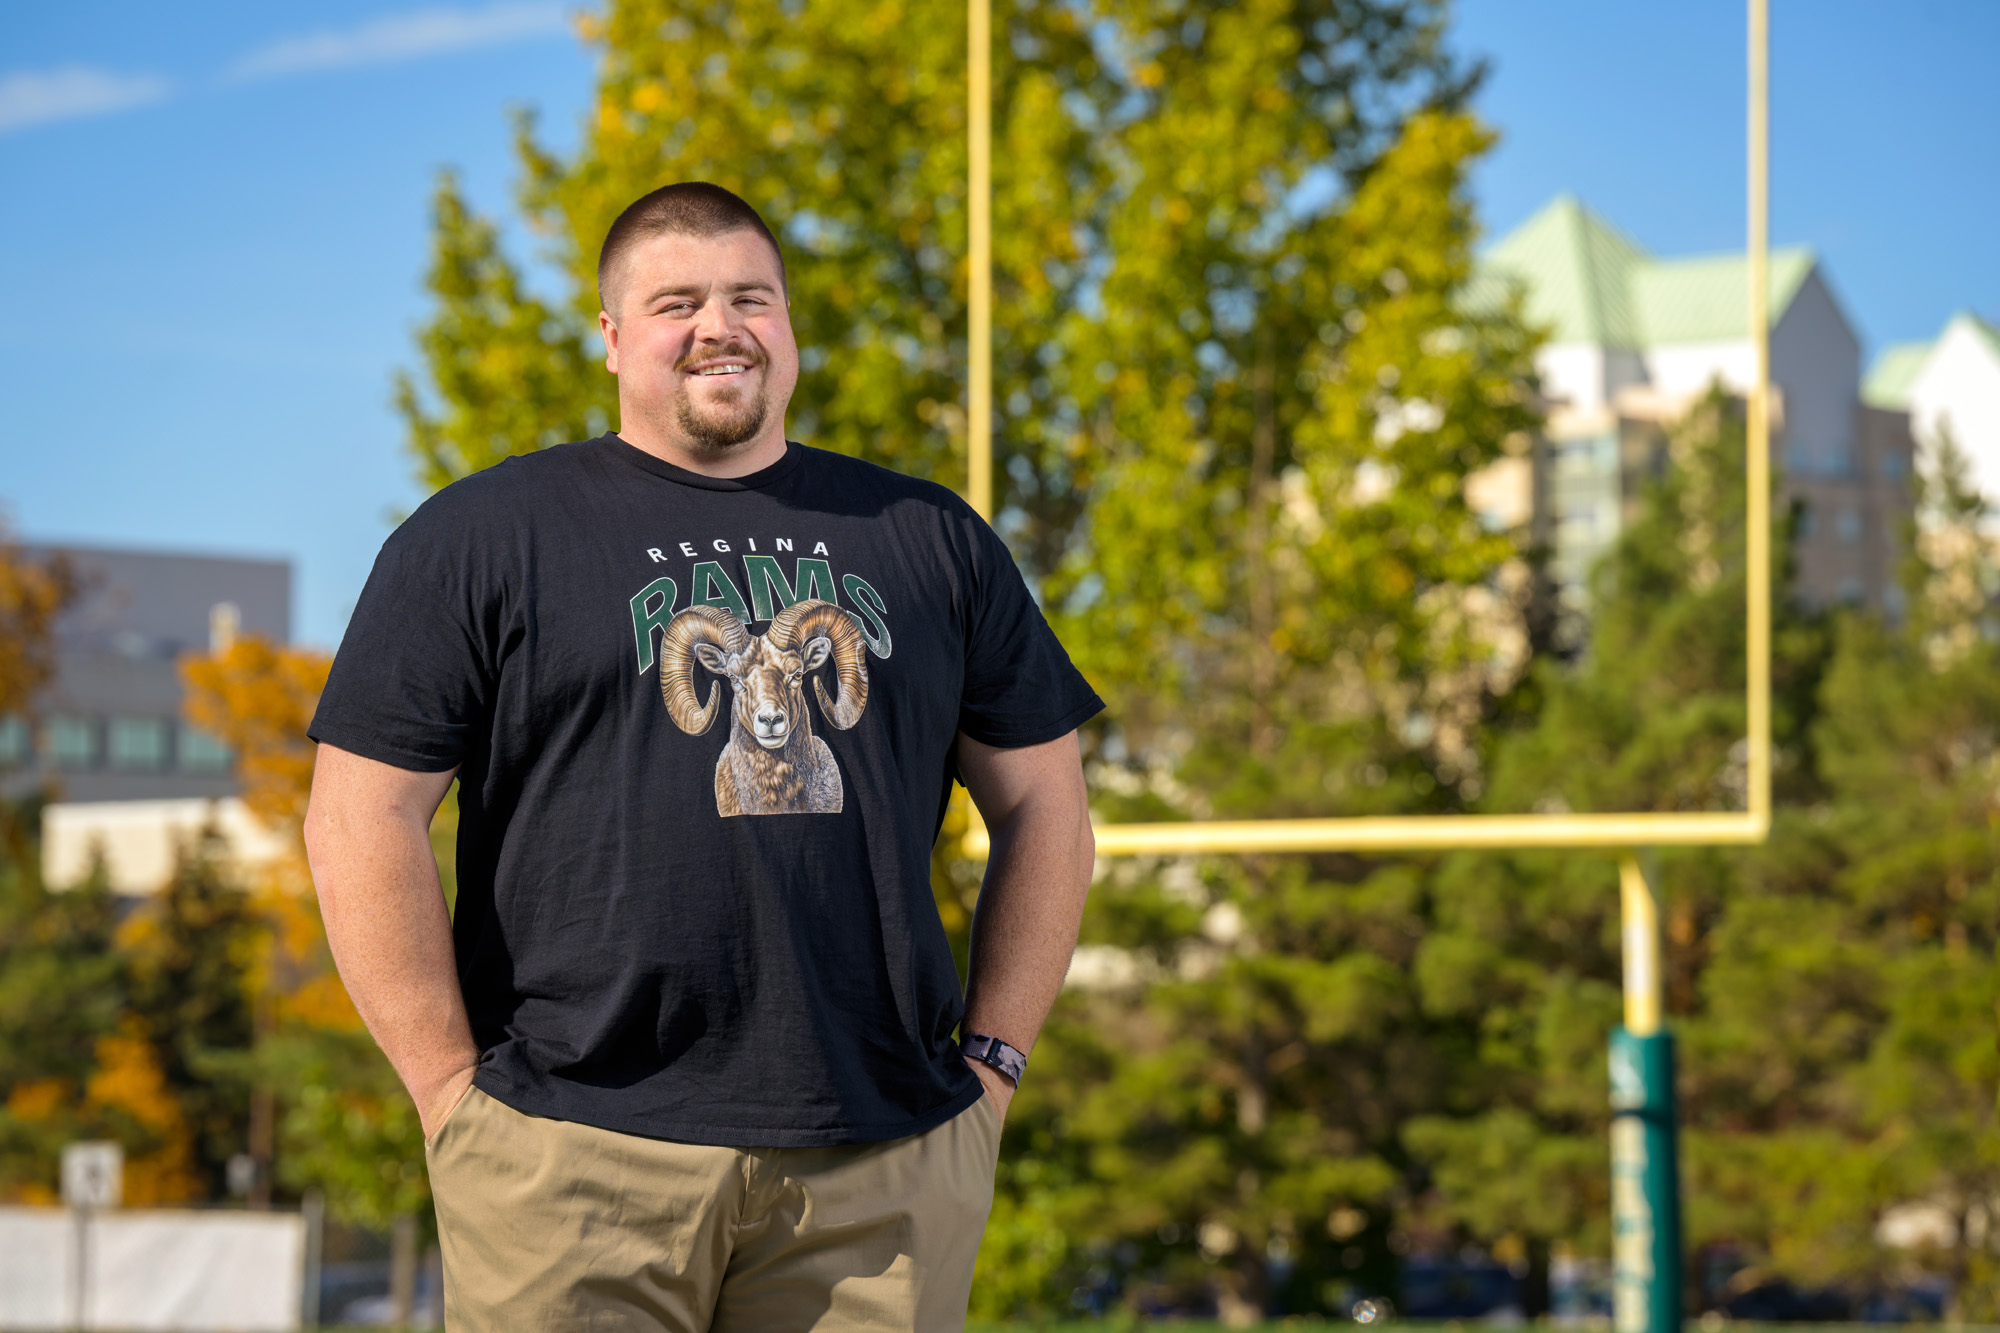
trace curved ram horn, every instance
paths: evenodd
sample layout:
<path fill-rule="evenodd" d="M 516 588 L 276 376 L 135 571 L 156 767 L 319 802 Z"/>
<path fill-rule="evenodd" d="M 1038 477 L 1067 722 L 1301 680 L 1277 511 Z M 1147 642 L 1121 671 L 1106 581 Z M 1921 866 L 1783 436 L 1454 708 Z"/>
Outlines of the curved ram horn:
<path fill-rule="evenodd" d="M 719 682 L 710 686 L 706 703 L 698 702 L 695 674 L 698 664 L 692 648 L 699 643 L 708 643 L 731 655 L 742 652 L 750 643 L 748 631 L 733 614 L 715 607 L 698 605 L 685 608 L 669 622 L 661 637 L 659 667 L 662 695 L 672 720 L 686 733 L 700 736 L 712 726 L 725 687 Z"/>
<path fill-rule="evenodd" d="M 865 656 L 866 644 L 850 613 L 828 602 L 807 599 L 787 607 L 774 618 L 764 636 L 774 647 L 793 652 L 816 637 L 826 637 L 831 643 L 838 688 L 837 698 L 829 699 L 821 678 L 815 676 L 814 687 L 822 712 L 833 726 L 843 730 L 853 727 L 865 710 L 869 687 Z"/>

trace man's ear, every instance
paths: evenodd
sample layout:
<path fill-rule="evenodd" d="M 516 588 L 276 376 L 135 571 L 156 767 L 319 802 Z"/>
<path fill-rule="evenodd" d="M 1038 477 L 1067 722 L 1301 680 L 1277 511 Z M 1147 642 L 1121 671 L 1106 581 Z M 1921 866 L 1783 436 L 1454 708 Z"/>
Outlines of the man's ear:
<path fill-rule="evenodd" d="M 615 375 L 619 372 L 617 343 L 618 335 L 617 326 L 610 315 L 601 309 L 598 318 L 601 334 L 606 348 L 605 361 L 607 370 Z"/>

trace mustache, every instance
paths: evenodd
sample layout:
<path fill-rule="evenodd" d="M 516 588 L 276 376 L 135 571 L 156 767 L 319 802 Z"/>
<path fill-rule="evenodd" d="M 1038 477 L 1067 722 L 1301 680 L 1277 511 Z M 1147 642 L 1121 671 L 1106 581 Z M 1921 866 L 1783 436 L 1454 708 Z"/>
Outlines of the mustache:
<path fill-rule="evenodd" d="M 768 357 L 762 350 L 732 338 L 727 344 L 705 344 L 692 350 L 676 361 L 674 369 L 679 372 L 690 371 L 696 364 L 720 357 L 737 357 L 749 362 L 751 366 L 760 368 L 768 364 Z"/>

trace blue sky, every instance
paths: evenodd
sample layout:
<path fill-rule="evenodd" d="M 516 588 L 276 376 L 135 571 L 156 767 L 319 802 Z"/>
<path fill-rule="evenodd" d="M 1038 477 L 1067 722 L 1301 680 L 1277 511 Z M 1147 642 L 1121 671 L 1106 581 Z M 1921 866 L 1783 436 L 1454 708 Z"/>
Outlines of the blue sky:
<path fill-rule="evenodd" d="M 0 499 L 29 538 L 288 556 L 295 561 L 298 637 L 333 645 L 393 514 L 417 502 L 389 400 L 390 374 L 414 363 L 411 332 L 422 317 L 428 198 L 438 168 L 456 168 L 481 207 L 503 210 L 513 183 L 508 107 L 538 108 L 549 140 L 565 145 L 591 97 L 593 57 L 571 37 L 562 5 L 535 0 L 437 5 L 416 0 L 154 3 L 75 0 L 8 7 L 0 22 L 0 391 Z M 1817 246 L 1869 346 L 1930 335 L 1959 307 L 1999 316 L 2000 86 L 1989 67 L 2000 42 L 2000 6 L 1981 0 L 1865 7 L 1856 0 L 1775 0 L 1775 239 Z M 1691 253 L 1741 244 L 1743 29 L 1740 4 L 1693 0 L 1670 6 L 1583 0 L 1462 0 L 1456 45 L 1494 63 L 1478 107 L 1504 137 L 1476 179 L 1489 230 L 1504 231 L 1560 190 L 1572 190 L 1656 253 Z"/>

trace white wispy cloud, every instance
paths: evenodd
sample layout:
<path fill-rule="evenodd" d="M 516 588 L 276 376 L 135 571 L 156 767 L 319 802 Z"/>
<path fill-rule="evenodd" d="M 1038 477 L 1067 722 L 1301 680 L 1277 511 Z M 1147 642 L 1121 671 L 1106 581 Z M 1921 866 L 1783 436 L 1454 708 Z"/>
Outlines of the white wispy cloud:
<path fill-rule="evenodd" d="M 51 69 L 0 74 L 0 134 L 48 122 L 115 112 L 164 100 L 172 91 L 171 81 L 157 75 L 123 74 L 85 66 L 67 66 Z"/>
<path fill-rule="evenodd" d="M 322 31 L 281 39 L 249 52 L 230 67 L 228 74 L 235 79 L 266 79 L 309 72 L 398 62 L 547 35 L 565 30 L 565 13 L 561 4 L 504 2 L 477 9 L 431 9 L 378 19 L 347 29 Z"/>

